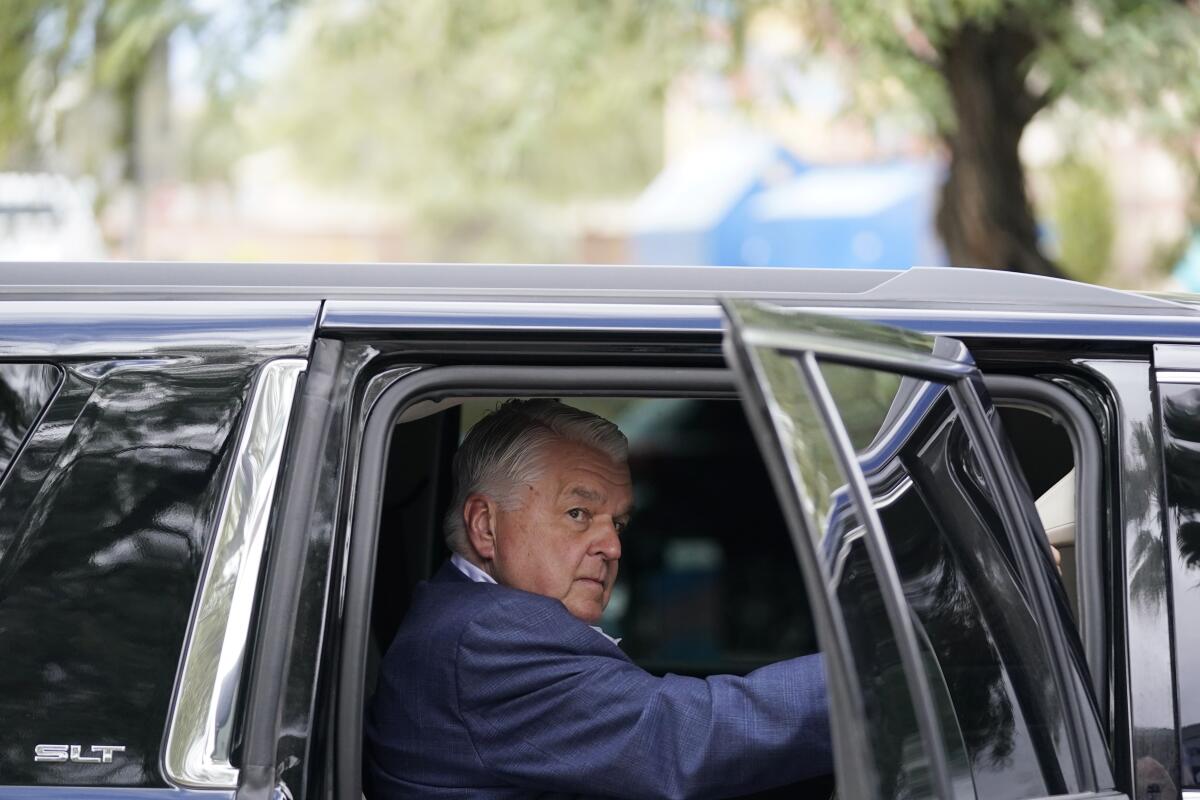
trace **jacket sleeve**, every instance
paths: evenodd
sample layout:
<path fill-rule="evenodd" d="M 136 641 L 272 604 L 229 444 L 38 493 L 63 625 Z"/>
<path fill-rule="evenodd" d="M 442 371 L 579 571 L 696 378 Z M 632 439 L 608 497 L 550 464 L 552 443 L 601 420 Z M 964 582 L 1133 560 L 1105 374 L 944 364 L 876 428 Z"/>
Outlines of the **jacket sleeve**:
<path fill-rule="evenodd" d="M 481 763 L 492 773 L 513 785 L 543 790 L 617 797 L 712 798 L 744 793 L 833 771 L 823 664 L 817 655 L 773 664 L 742 677 L 722 675 L 701 679 L 669 675 L 658 679 L 630 662 L 614 645 L 573 617 L 554 599 L 535 603 L 522 603 L 518 614 L 502 602 L 466 626 L 458 646 L 456 669 L 459 711 Z"/>

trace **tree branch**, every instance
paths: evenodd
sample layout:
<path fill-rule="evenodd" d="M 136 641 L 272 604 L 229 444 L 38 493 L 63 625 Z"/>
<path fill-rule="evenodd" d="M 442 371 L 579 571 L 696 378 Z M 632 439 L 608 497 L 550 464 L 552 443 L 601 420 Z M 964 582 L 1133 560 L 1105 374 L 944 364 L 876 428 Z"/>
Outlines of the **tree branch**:
<path fill-rule="evenodd" d="M 892 15 L 891 21 L 894 29 L 900 40 L 906 46 L 907 54 L 919 62 L 935 69 L 939 67 L 942 60 L 939 53 L 925 33 L 911 16 L 901 10 L 897 10 Z"/>

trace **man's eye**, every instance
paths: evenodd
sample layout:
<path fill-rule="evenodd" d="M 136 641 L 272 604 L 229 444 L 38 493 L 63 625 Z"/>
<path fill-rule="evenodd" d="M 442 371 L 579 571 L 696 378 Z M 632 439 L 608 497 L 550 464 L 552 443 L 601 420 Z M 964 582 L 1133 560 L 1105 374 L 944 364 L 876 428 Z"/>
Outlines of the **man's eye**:
<path fill-rule="evenodd" d="M 571 519 L 579 521 L 584 519 L 586 515 L 585 510 L 580 508 L 572 508 L 566 513 Z"/>
<path fill-rule="evenodd" d="M 620 533 L 624 532 L 628 526 L 629 522 L 626 520 L 618 520 L 614 522 L 614 526 L 617 532 Z"/>

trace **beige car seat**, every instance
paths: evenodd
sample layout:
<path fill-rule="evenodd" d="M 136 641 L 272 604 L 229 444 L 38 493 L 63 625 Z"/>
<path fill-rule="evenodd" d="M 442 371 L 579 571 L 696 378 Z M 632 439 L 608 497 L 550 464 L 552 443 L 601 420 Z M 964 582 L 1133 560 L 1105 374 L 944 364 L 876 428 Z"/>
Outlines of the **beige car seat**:
<path fill-rule="evenodd" d="M 1073 468 L 1040 497 L 1035 504 L 1050 544 L 1061 553 L 1061 575 L 1072 609 L 1078 619 L 1078 606 L 1076 582 L 1075 538 L 1076 508 L 1076 474 Z"/>
<path fill-rule="evenodd" d="M 1035 503 L 1050 543 L 1056 547 L 1074 547 L 1075 539 L 1076 494 L 1075 489 L 1075 472 L 1073 468 L 1040 497 Z"/>

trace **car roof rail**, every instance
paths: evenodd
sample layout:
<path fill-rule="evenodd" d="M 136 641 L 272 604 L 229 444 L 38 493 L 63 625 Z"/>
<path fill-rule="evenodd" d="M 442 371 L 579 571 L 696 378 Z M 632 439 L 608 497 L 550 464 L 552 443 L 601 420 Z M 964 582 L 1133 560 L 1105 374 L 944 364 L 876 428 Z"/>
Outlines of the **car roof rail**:
<path fill-rule="evenodd" d="M 927 267 L 893 270 L 763 267 L 603 265 L 236 263 L 111 262 L 0 262 L 0 295 L 7 299 L 90 297 L 103 293 L 110 298 L 185 299 L 240 296 L 335 299 L 404 300 L 475 296 L 482 300 L 569 300 L 708 304 L 721 296 L 741 296 L 791 305 L 944 307 L 972 305 L 994 309 L 1088 311 L 1093 313 L 1196 315 L 1200 312 L 1183 298 L 1151 296 L 1066 280 L 990 269 Z"/>

